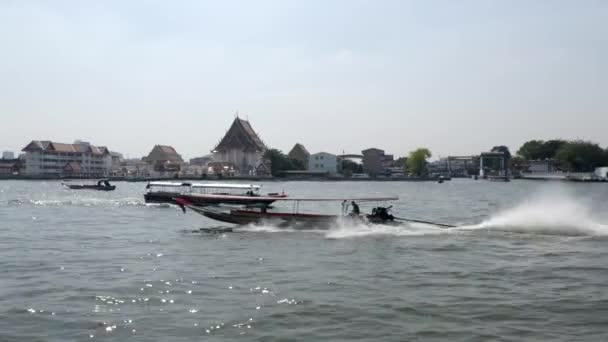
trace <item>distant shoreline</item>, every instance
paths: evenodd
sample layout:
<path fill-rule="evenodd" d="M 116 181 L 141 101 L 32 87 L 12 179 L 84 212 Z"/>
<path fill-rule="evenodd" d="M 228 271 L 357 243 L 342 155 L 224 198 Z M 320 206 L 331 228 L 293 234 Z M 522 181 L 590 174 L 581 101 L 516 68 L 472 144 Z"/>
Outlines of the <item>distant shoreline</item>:
<path fill-rule="evenodd" d="M 68 178 L 52 177 L 19 176 L 0 176 L 0 180 L 15 180 L 46 181 L 50 180 L 61 181 L 79 181 L 92 180 L 106 178 L 112 181 L 141 182 L 161 181 L 184 182 L 203 182 L 208 181 L 219 182 L 242 181 L 259 181 L 270 182 L 293 181 L 308 181 L 327 182 L 342 181 L 363 182 L 367 181 L 378 182 L 437 182 L 440 180 L 434 177 L 388 178 L 355 178 L 329 177 L 325 178 L 317 177 L 296 177 L 292 178 L 286 177 L 230 177 L 216 178 L 218 177 L 200 178 L 193 178 L 189 177 L 183 178 L 161 178 L 157 177 L 145 178 L 107 177 Z M 449 181 L 447 177 L 444 181 Z"/>
<path fill-rule="evenodd" d="M 416 178 L 412 177 L 394 178 L 362 178 L 302 177 L 287 178 L 281 177 L 230 177 L 218 178 L 214 177 L 204 178 L 194 178 L 190 177 L 182 178 L 162 178 L 158 177 L 144 178 L 108 177 L 84 178 L 37 177 L 29 176 L 10 176 L 0 175 L 0 181 L 7 180 L 34 181 L 79 181 L 94 180 L 106 178 L 112 181 L 139 182 L 164 181 L 177 182 L 220 182 L 243 181 L 268 182 L 303 181 L 316 182 L 439 182 L 439 179 L 434 177 L 424 177 Z M 608 180 L 596 179 L 588 179 L 541 177 L 517 177 L 510 180 L 521 180 L 543 182 L 558 182 L 581 183 L 608 183 Z M 471 179 L 467 177 L 453 177 L 457 179 Z M 480 177 L 478 181 L 488 181 Z M 451 178 L 445 178 L 444 181 L 449 181 Z"/>

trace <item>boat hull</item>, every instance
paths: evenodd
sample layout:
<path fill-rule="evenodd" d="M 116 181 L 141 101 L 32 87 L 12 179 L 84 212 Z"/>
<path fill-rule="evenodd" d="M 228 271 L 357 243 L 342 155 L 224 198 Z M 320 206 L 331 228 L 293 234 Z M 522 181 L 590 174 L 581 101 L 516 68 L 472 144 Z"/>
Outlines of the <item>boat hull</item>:
<path fill-rule="evenodd" d="M 399 223 L 392 220 L 387 220 L 369 215 L 348 215 L 344 216 L 334 215 L 290 213 L 273 213 L 239 209 L 227 211 L 211 207 L 198 207 L 190 205 L 186 206 L 193 211 L 206 217 L 217 221 L 239 225 L 264 224 L 270 224 L 282 227 L 298 228 L 303 229 L 316 228 L 327 229 L 336 224 L 338 220 L 346 220 L 356 224 L 375 224 L 394 225 Z"/>
<path fill-rule="evenodd" d="M 116 189 L 116 186 L 112 185 L 108 186 L 88 185 L 68 185 L 69 188 L 73 190 L 89 190 L 108 191 L 112 191 Z"/>

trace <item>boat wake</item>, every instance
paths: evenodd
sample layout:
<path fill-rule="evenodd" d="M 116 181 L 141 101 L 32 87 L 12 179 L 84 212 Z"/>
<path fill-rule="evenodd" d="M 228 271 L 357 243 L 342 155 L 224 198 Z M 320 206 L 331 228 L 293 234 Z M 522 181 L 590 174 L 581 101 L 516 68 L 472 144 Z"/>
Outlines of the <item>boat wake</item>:
<path fill-rule="evenodd" d="M 340 239 L 370 236 L 380 236 L 384 235 L 401 236 L 419 236 L 424 235 L 445 234 L 451 230 L 432 225 L 419 223 L 411 223 L 397 226 L 393 225 L 373 224 L 356 223 L 351 220 L 346 220 L 338 219 L 335 223 L 328 227 L 301 226 L 303 227 L 293 226 L 286 227 L 274 225 L 272 223 L 258 224 L 253 224 L 237 228 L 239 232 L 266 233 L 310 233 L 319 234 L 329 239 Z"/>
<path fill-rule="evenodd" d="M 532 197 L 520 204 L 495 215 L 477 225 L 459 227 L 458 230 L 485 230 L 548 235 L 583 236 L 603 236 L 608 235 L 608 224 L 600 223 L 592 211 L 590 206 L 579 200 L 567 194 L 561 193 L 544 193 Z"/>
<path fill-rule="evenodd" d="M 304 231 L 319 233 L 330 239 L 337 239 L 387 235 L 392 236 L 418 236 L 487 231 L 543 235 L 572 236 L 608 236 L 608 225 L 595 215 L 589 204 L 583 199 L 577 198 L 569 194 L 553 189 L 549 192 L 544 192 L 534 195 L 515 206 L 498 213 L 478 224 L 461 226 L 449 228 L 423 223 L 406 223 L 399 225 L 366 224 L 353 222 L 352 220 L 340 219 L 330 226 L 323 229 L 312 227 L 305 229 L 294 227 L 281 227 L 270 224 L 247 226 L 238 230 L 253 232 L 300 232 Z"/>
<path fill-rule="evenodd" d="M 410 223 L 399 225 L 370 224 L 358 223 L 355 224 L 351 221 L 338 220 L 338 222 L 328 230 L 324 231 L 325 237 L 329 239 L 339 239 L 372 236 L 381 236 L 385 235 L 394 236 L 415 236 L 434 235 L 450 233 L 452 230 L 428 224 L 420 223 Z"/>
<path fill-rule="evenodd" d="M 39 206 L 44 207 L 67 206 L 98 206 L 102 207 L 113 206 L 144 206 L 145 204 L 143 201 L 137 198 L 104 199 L 96 198 L 73 198 L 69 199 L 17 199 L 0 202 L 0 205 L 11 207 L 12 206 Z"/>

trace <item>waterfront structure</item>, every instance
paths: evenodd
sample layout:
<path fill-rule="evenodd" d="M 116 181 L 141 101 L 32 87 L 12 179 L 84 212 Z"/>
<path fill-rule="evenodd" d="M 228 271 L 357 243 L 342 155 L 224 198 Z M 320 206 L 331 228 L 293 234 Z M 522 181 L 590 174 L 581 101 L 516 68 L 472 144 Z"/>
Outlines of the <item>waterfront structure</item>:
<path fill-rule="evenodd" d="M 338 158 L 336 155 L 325 152 L 321 152 L 313 154 L 309 155 L 308 167 L 308 171 L 314 173 L 325 173 L 331 175 L 335 175 L 339 172 L 338 163 Z"/>
<path fill-rule="evenodd" d="M 190 165 L 195 165 L 206 166 L 208 163 L 213 161 L 213 157 L 210 155 L 206 155 L 208 156 L 205 156 L 193 158 L 190 159 L 189 162 Z"/>
<path fill-rule="evenodd" d="M 179 174 L 180 178 L 187 178 L 191 177 L 194 178 L 198 178 L 203 177 L 203 175 L 207 174 L 207 167 L 206 165 L 194 164 L 190 163 L 182 167 Z"/>
<path fill-rule="evenodd" d="M 230 162 L 210 162 L 206 165 L 208 165 L 207 169 L 209 174 L 213 174 L 217 176 L 227 177 L 231 177 L 236 175 L 237 174 L 235 166 Z"/>
<path fill-rule="evenodd" d="M 14 159 L 2 158 L 4 159 L 0 159 L 0 175 L 19 175 L 22 164 L 20 159 Z"/>
<path fill-rule="evenodd" d="M 429 174 L 451 177 L 467 177 L 478 174 L 479 164 L 479 156 L 448 156 L 432 162 L 427 165 Z"/>
<path fill-rule="evenodd" d="M 9 151 L 4 151 L 2 154 L 2 159 L 7 160 L 13 160 L 15 159 L 14 154 L 13 152 Z"/>
<path fill-rule="evenodd" d="M 249 122 L 238 117 L 236 117 L 228 131 L 212 152 L 217 163 L 222 163 L 221 170 L 232 172 L 237 175 L 255 175 L 259 165 L 263 163 L 263 156 L 267 148 L 256 132 L 254 130 Z"/>
<path fill-rule="evenodd" d="M 179 172 L 183 163 L 182 157 L 176 151 L 172 146 L 162 145 L 155 145 L 147 157 L 141 158 L 146 162 L 152 166 L 154 171 L 159 172 L 161 175 L 165 173 Z"/>
<path fill-rule="evenodd" d="M 305 170 L 308 169 L 308 165 L 310 154 L 307 150 L 302 144 L 298 143 L 297 142 L 288 154 L 288 157 L 297 160 L 301 162 Z"/>
<path fill-rule="evenodd" d="M 111 171 L 110 175 L 113 176 L 121 176 L 121 164 L 124 159 L 122 154 L 117 152 L 110 151 L 111 161 L 112 166 L 111 167 Z"/>
<path fill-rule="evenodd" d="M 108 149 L 102 146 L 94 146 L 87 142 L 76 141 L 74 144 L 69 144 L 46 141 L 34 140 L 21 150 L 25 152 L 24 159 L 24 171 L 25 175 L 47 177 L 103 177 L 109 175 L 112 165 L 111 155 Z"/>
<path fill-rule="evenodd" d="M 545 160 L 529 160 L 525 163 L 527 163 L 527 172 L 532 173 L 537 173 L 535 174 L 542 173 L 544 174 L 556 172 L 557 170 L 555 166 L 555 162 L 552 160 L 549 159 Z"/>
<path fill-rule="evenodd" d="M 370 148 L 362 151 L 363 158 L 362 159 L 363 172 L 373 177 L 385 174 L 388 167 L 392 166 L 394 159 L 393 155 L 389 155 L 385 154 L 385 151 L 377 148 Z"/>
<path fill-rule="evenodd" d="M 496 152 L 483 152 L 480 154 L 479 171 L 479 176 L 484 177 L 493 176 L 508 177 L 507 158 L 505 152 L 494 151 Z"/>
<path fill-rule="evenodd" d="M 151 166 L 146 162 L 141 159 L 137 158 L 123 159 L 120 164 L 120 169 L 118 175 L 130 178 L 140 178 L 145 177 L 158 176 L 154 172 Z"/>

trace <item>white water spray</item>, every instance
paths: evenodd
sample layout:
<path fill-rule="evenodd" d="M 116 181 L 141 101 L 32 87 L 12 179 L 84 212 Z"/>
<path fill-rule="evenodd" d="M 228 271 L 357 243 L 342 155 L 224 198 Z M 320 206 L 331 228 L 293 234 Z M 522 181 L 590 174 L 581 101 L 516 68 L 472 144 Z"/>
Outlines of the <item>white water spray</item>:
<path fill-rule="evenodd" d="M 325 237 L 331 239 L 339 239 L 360 237 L 369 236 L 380 236 L 384 235 L 399 236 L 412 236 L 433 235 L 445 233 L 450 231 L 433 225 L 418 223 L 409 223 L 404 225 L 400 225 L 366 224 L 362 222 L 354 222 L 353 220 L 343 219 L 338 219 L 335 225 L 325 232 Z"/>
<path fill-rule="evenodd" d="M 608 235 L 608 225 L 599 223 L 594 217 L 589 205 L 587 205 L 585 199 L 575 197 L 560 188 L 552 187 L 530 197 L 515 207 L 506 210 L 477 225 L 464 227 L 459 229 L 483 229 L 503 231 L 557 235 Z"/>

